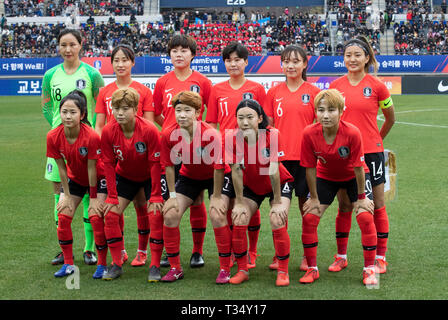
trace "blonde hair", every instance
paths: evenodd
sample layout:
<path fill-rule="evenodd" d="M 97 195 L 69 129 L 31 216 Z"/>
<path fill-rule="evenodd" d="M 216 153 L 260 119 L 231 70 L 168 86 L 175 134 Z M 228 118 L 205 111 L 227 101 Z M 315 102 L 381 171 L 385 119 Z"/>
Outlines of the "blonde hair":
<path fill-rule="evenodd" d="M 331 106 L 333 106 L 337 107 L 340 113 L 341 114 L 342 114 L 344 107 L 345 103 L 344 102 L 344 98 L 340 92 L 336 89 L 327 89 L 329 90 L 324 90 L 318 93 L 315 98 L 314 101 L 315 108 L 316 112 L 320 103 L 324 100 Z"/>
<path fill-rule="evenodd" d="M 139 96 L 138 92 L 134 89 L 129 87 L 130 88 L 116 90 L 112 95 L 112 106 L 118 106 L 125 105 L 134 109 L 137 110 L 138 105 L 140 96 Z"/>
<path fill-rule="evenodd" d="M 201 110 L 202 104 L 202 98 L 198 93 L 190 91 L 182 91 L 177 94 L 173 97 L 172 104 L 174 108 L 177 104 L 182 104 L 187 105 L 192 107 L 196 110 Z"/>

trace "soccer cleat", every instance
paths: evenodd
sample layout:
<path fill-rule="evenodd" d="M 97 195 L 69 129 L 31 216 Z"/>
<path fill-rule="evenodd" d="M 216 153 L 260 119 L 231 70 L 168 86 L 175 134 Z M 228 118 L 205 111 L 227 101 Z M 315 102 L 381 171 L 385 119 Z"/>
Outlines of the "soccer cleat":
<path fill-rule="evenodd" d="M 190 267 L 192 268 L 196 268 L 203 267 L 205 263 L 204 262 L 203 256 L 199 253 L 198 252 L 194 252 L 191 257 L 190 262 Z"/>
<path fill-rule="evenodd" d="M 335 261 L 328 267 L 328 271 L 333 272 L 338 272 L 347 267 L 348 263 L 347 264 L 347 259 L 345 259 L 336 255 L 334 255 Z"/>
<path fill-rule="evenodd" d="M 308 266 L 307 261 L 305 256 L 303 256 L 299 269 L 301 271 L 306 271 L 308 270 Z"/>
<path fill-rule="evenodd" d="M 114 264 L 109 268 L 108 268 L 107 272 L 103 275 L 102 279 L 105 280 L 113 280 L 119 278 L 123 273 L 123 269 L 115 264 Z"/>
<path fill-rule="evenodd" d="M 279 271 L 277 275 L 276 284 L 276 286 L 289 286 L 290 280 L 289 282 L 289 277 L 288 273 L 287 273 L 280 271 Z"/>
<path fill-rule="evenodd" d="M 376 274 L 374 268 L 367 268 L 363 270 L 363 284 L 366 285 L 374 285 L 378 284 L 378 279 L 377 281 Z"/>
<path fill-rule="evenodd" d="M 64 257 L 62 252 L 59 252 L 53 259 L 51 262 L 52 265 L 55 265 L 64 264 Z"/>
<path fill-rule="evenodd" d="M 98 265 L 96 270 L 94 274 L 93 275 L 93 279 L 102 279 L 104 274 L 107 272 L 107 266 L 99 265 Z"/>
<path fill-rule="evenodd" d="M 249 274 L 247 271 L 241 270 L 234 275 L 234 276 L 229 279 L 229 283 L 234 284 L 240 284 L 244 282 L 249 280 Z"/>
<path fill-rule="evenodd" d="M 147 257 L 147 253 L 139 251 L 138 251 L 136 256 L 132 262 L 131 261 L 131 266 L 137 267 L 140 266 L 144 266 L 146 263 Z"/>
<path fill-rule="evenodd" d="M 248 263 L 247 265 L 248 269 L 252 269 L 256 267 L 256 260 L 259 255 L 258 256 L 256 252 L 249 252 L 248 259 Z"/>
<path fill-rule="evenodd" d="M 74 265 L 64 264 L 63 265 L 58 271 L 54 273 L 54 276 L 60 278 L 60 277 L 64 277 L 74 273 L 75 269 L 75 267 Z"/>
<path fill-rule="evenodd" d="M 299 279 L 300 283 L 307 284 L 312 283 L 316 280 L 319 279 L 319 272 L 317 269 L 311 268 L 309 267 L 307 270 L 305 275 L 301 278 Z"/>
<path fill-rule="evenodd" d="M 174 282 L 178 280 L 183 279 L 184 276 L 183 271 L 182 269 L 171 268 L 165 276 L 161 278 L 161 281 L 164 282 Z"/>
<path fill-rule="evenodd" d="M 123 265 L 128 259 L 128 255 L 126 251 L 127 250 L 122 250 L 121 255 Z"/>
<path fill-rule="evenodd" d="M 85 264 L 90 265 L 96 265 L 97 263 L 97 259 L 95 253 L 91 251 L 85 251 L 83 254 L 84 262 Z"/>
<path fill-rule="evenodd" d="M 149 270 L 148 281 L 149 282 L 151 283 L 158 282 L 161 280 L 160 268 L 157 267 L 153 265 L 154 266 L 151 266 Z"/>
<path fill-rule="evenodd" d="M 277 270 L 278 268 L 278 260 L 276 256 L 274 256 L 272 260 L 274 261 L 269 265 L 269 269 L 273 270 Z"/>
<path fill-rule="evenodd" d="M 216 284 L 225 284 L 229 283 L 230 277 L 230 272 L 225 270 L 221 269 L 219 273 L 217 278 L 216 279 Z"/>
<path fill-rule="evenodd" d="M 379 274 L 383 274 L 386 273 L 388 264 L 385 259 L 381 258 L 377 258 L 376 260 L 375 258 L 375 272 Z"/>

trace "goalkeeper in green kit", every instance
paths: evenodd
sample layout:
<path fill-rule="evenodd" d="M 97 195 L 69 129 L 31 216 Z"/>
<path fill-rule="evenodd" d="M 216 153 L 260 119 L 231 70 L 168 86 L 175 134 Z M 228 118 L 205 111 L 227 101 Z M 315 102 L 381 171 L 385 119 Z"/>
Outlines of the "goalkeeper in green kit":
<path fill-rule="evenodd" d="M 61 124 L 61 121 L 59 112 L 60 102 L 67 94 L 76 89 L 81 90 L 87 98 L 88 121 L 95 127 L 95 120 L 94 111 L 96 102 L 95 101 L 100 88 L 104 86 L 104 81 L 100 73 L 94 68 L 80 60 L 80 54 L 82 50 L 82 38 L 81 34 L 78 30 L 70 29 L 63 29 L 57 38 L 60 56 L 65 60 L 60 64 L 50 69 L 45 73 L 42 84 L 42 107 L 44 116 L 49 123 L 52 130 Z M 88 218 L 89 197 L 87 193 L 82 200 L 83 206 L 84 227 L 86 240 L 83 257 L 86 264 L 92 265 L 96 264 L 95 246 L 92 228 Z M 57 226 L 58 219 L 56 206 L 61 196 L 61 186 L 58 168 L 53 158 L 47 158 L 45 178 L 53 182 L 54 192 L 54 215 Z M 55 265 L 64 263 L 63 253 L 58 253 L 51 263 Z"/>

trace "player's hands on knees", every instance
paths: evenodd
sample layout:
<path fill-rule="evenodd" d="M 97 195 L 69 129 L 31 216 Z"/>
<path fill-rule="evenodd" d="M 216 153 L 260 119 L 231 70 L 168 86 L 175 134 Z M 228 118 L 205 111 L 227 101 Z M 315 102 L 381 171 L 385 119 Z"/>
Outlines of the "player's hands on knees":
<path fill-rule="evenodd" d="M 247 224 L 249 219 L 248 220 L 249 211 L 246 205 L 242 203 L 235 202 L 232 212 L 232 220 L 235 226 L 236 225 L 245 225 Z"/>
<path fill-rule="evenodd" d="M 148 209 L 150 214 L 152 214 L 156 215 L 156 213 L 157 211 L 162 212 L 164 206 L 163 202 L 150 202 L 149 205 L 149 209 Z"/>
<path fill-rule="evenodd" d="M 320 202 L 318 198 L 308 198 L 304 204 L 303 206 L 303 210 L 304 214 L 311 213 L 320 215 Z"/>
<path fill-rule="evenodd" d="M 104 208 L 104 203 L 103 203 L 96 198 L 90 198 L 89 202 L 89 206 L 88 210 L 89 216 L 97 215 L 101 217 L 102 217 L 103 212 Z"/>
<path fill-rule="evenodd" d="M 374 202 L 371 200 L 367 198 L 363 199 L 358 199 L 354 204 L 354 209 L 356 214 L 367 211 L 368 212 L 372 214 L 374 213 Z"/>
<path fill-rule="evenodd" d="M 221 197 L 213 195 L 210 198 L 210 203 L 209 208 L 210 206 L 210 213 L 212 210 L 216 210 L 219 214 L 224 215 L 226 215 L 227 211 L 227 207 L 222 197 Z"/>
<path fill-rule="evenodd" d="M 280 227 L 286 225 L 287 221 L 288 213 L 288 209 L 284 204 L 280 203 L 273 203 L 270 212 L 270 217 L 271 225 L 273 226 Z"/>
<path fill-rule="evenodd" d="M 105 203 L 103 207 L 103 215 L 106 216 L 108 212 L 112 210 L 112 211 L 117 212 L 118 210 L 118 205 L 109 203 Z"/>
<path fill-rule="evenodd" d="M 164 215 L 169 211 L 172 209 L 175 209 L 177 212 L 179 209 L 179 205 L 177 199 L 178 198 L 169 198 L 165 203 L 163 206 L 162 210 L 162 214 Z"/>
<path fill-rule="evenodd" d="M 75 211 L 75 207 L 73 198 L 69 195 L 65 194 L 62 200 L 57 204 L 56 208 L 58 213 L 60 213 L 64 211 L 68 211 L 68 212 L 72 213 Z"/>

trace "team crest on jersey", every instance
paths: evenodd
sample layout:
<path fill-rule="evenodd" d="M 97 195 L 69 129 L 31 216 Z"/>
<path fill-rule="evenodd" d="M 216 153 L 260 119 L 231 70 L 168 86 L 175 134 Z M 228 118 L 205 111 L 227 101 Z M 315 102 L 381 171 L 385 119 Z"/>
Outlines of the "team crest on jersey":
<path fill-rule="evenodd" d="M 370 97 L 372 94 L 372 88 L 368 87 L 364 87 L 366 88 L 363 88 L 363 95 L 366 97 Z"/>
<path fill-rule="evenodd" d="M 305 104 L 309 103 L 310 101 L 310 95 L 308 94 L 303 94 L 301 98 L 302 102 Z"/>
<path fill-rule="evenodd" d="M 76 88 L 80 90 L 82 90 L 86 88 L 86 80 L 82 79 L 78 79 L 77 81 L 76 79 Z"/>
<path fill-rule="evenodd" d="M 197 85 L 191 85 L 190 90 L 191 91 L 196 93 L 200 93 L 200 87 Z"/>
<path fill-rule="evenodd" d="M 88 154 L 88 150 L 87 147 L 80 147 L 79 150 L 80 155 L 84 157 Z"/>
<path fill-rule="evenodd" d="M 338 152 L 341 158 L 346 158 L 348 157 L 350 153 L 350 149 L 346 146 L 340 146 L 342 147 L 338 148 Z"/>
<path fill-rule="evenodd" d="M 249 92 L 245 93 L 243 93 L 243 99 L 253 99 L 253 94 Z"/>
<path fill-rule="evenodd" d="M 137 142 L 135 145 L 136 151 L 139 153 L 143 153 L 147 150 L 146 145 L 144 142 Z"/>

